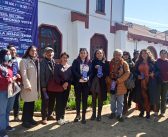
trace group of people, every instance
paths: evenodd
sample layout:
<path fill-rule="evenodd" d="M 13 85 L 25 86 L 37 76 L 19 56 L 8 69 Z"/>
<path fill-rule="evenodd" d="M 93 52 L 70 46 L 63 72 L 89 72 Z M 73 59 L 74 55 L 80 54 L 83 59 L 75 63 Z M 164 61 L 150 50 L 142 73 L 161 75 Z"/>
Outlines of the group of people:
<path fill-rule="evenodd" d="M 114 50 L 112 61 L 107 61 L 104 51 L 101 49 L 97 49 L 92 60 L 89 59 L 87 48 L 81 48 L 78 57 L 73 61 L 72 65 L 68 64 L 69 55 L 65 52 L 61 53 L 59 62 L 56 63 L 54 59 L 54 50 L 50 47 L 46 47 L 42 59 L 38 59 L 37 48 L 34 46 L 30 46 L 27 50 L 22 58 L 17 57 L 15 45 L 11 45 L 6 49 L 1 49 L 0 52 L 0 137 L 7 137 L 7 131 L 11 131 L 15 129 L 9 125 L 9 115 L 11 110 L 14 109 L 14 120 L 19 121 L 18 113 L 19 107 L 19 97 L 24 101 L 22 117 L 22 126 L 30 129 L 33 125 L 37 125 L 37 121 L 33 120 L 35 101 L 41 97 L 42 102 L 41 106 L 42 124 L 47 124 L 48 120 L 56 120 L 60 126 L 68 122 L 65 119 L 65 111 L 71 89 L 71 85 L 74 85 L 76 108 L 76 117 L 74 118 L 74 122 L 81 121 L 82 125 L 86 123 L 86 115 L 88 95 L 91 93 L 92 97 L 92 113 L 91 120 L 101 121 L 101 115 L 103 103 L 107 98 L 107 93 L 109 92 L 111 96 L 111 113 L 109 117 L 111 119 L 116 118 L 121 122 L 124 120 L 123 115 L 127 114 L 128 109 L 131 107 L 131 103 L 133 100 L 140 111 L 139 117 L 143 117 L 146 111 L 146 118 L 150 119 L 150 112 L 154 110 L 154 118 L 157 118 L 159 110 L 161 111 L 161 116 L 164 116 L 166 108 L 166 96 L 168 88 L 168 54 L 166 50 L 161 50 L 159 59 L 155 60 L 150 51 L 146 49 L 134 52 L 134 57 L 132 60 L 129 52 L 118 49 Z M 11 82 L 15 88 L 16 83 L 21 88 L 20 92 L 13 96 L 9 97 L 9 85 Z M 130 77 L 133 79 L 135 86 L 131 89 L 127 87 L 125 83 Z M 80 114 L 80 107 L 82 103 L 82 114 Z M 52 115 L 55 110 L 56 118 Z M 96 112 L 96 106 L 98 106 L 98 110 Z"/>

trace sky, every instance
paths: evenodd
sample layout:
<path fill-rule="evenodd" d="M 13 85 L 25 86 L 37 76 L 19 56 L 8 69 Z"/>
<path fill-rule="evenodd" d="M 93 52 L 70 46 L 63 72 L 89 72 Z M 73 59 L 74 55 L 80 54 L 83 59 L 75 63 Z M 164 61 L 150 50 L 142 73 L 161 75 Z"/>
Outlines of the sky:
<path fill-rule="evenodd" d="M 125 0 L 125 21 L 129 21 L 135 23 L 136 23 L 147 26 L 153 29 L 157 29 L 157 30 L 162 32 L 168 30 L 168 0 Z"/>

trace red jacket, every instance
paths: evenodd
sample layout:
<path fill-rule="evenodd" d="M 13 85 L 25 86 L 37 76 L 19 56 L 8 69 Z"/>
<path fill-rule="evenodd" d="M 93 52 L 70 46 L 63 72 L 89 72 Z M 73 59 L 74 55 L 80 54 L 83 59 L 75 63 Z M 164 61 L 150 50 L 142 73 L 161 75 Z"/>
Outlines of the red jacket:
<path fill-rule="evenodd" d="M 0 92 L 5 91 L 7 91 L 9 82 L 10 82 L 10 78 L 14 77 L 13 76 L 12 68 L 8 68 L 8 77 L 4 77 L 2 74 L 1 69 L 0 72 Z"/>

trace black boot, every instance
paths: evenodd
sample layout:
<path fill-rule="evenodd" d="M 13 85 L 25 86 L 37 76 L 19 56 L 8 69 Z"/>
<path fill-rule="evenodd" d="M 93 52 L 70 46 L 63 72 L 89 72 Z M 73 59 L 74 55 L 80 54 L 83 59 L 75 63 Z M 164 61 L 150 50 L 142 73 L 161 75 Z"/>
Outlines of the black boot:
<path fill-rule="evenodd" d="M 74 120 L 74 122 L 78 122 L 81 118 L 80 114 L 77 114 Z"/>
<path fill-rule="evenodd" d="M 146 112 L 146 118 L 149 119 L 150 119 L 150 112 Z"/>
<path fill-rule="evenodd" d="M 144 115 L 144 111 L 141 111 L 139 115 L 139 117 L 143 117 Z"/>
<path fill-rule="evenodd" d="M 97 121 L 101 121 L 101 115 L 102 107 L 102 103 L 100 102 L 98 102 L 98 110 Z"/>
<path fill-rule="evenodd" d="M 93 100 L 92 98 L 92 108 L 93 114 L 92 112 L 91 120 L 95 120 L 96 118 L 96 100 Z"/>
<path fill-rule="evenodd" d="M 86 123 L 85 113 L 82 113 L 82 119 L 81 123 L 83 124 L 87 124 Z"/>

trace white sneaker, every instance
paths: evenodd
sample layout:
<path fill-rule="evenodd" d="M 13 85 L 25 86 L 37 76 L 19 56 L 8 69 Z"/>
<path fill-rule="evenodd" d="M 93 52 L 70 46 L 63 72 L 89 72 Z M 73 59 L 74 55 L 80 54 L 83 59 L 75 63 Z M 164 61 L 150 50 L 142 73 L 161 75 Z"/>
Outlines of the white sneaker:
<path fill-rule="evenodd" d="M 64 125 L 65 124 L 63 119 L 61 119 L 57 121 L 59 125 Z"/>
<path fill-rule="evenodd" d="M 62 119 L 64 123 L 65 124 L 69 123 L 69 120 Z"/>

